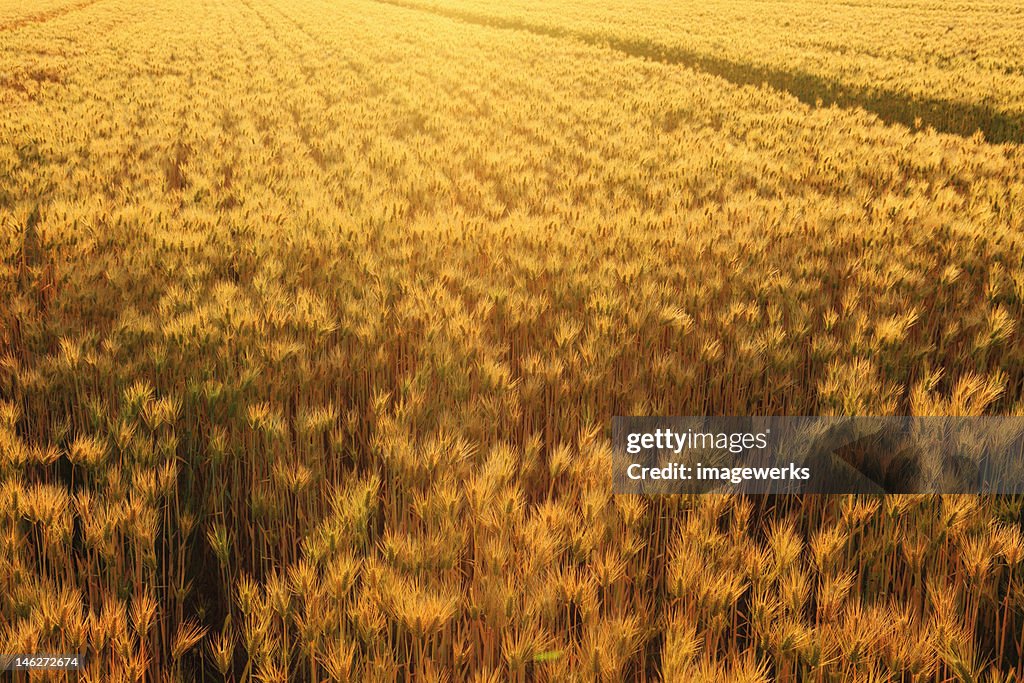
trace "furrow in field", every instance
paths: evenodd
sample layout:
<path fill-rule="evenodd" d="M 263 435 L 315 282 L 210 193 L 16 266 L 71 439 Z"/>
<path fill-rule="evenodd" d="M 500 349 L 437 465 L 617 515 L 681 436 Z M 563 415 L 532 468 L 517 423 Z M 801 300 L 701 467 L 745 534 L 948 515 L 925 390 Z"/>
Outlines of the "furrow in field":
<path fill-rule="evenodd" d="M 83 0 L 83 1 L 59 7 L 44 12 L 22 17 L 15 18 L 0 24 L 0 32 L 12 31 L 26 26 L 45 23 L 85 9 L 101 1 L 99 0 Z"/>

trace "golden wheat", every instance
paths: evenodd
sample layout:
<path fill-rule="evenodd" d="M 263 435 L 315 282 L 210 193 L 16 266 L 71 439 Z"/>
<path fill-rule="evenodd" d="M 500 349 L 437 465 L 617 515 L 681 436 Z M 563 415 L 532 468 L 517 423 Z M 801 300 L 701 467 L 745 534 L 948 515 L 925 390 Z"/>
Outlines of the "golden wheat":
<path fill-rule="evenodd" d="M 1002 680 L 1024 674 L 1024 546 L 1019 498 L 612 496 L 609 418 L 623 414 L 1019 414 L 1024 410 L 1024 158 L 1018 146 L 885 123 L 862 109 L 806 105 L 785 93 L 623 53 L 622 39 L 795 68 L 854 86 L 900 72 L 892 87 L 908 97 L 979 101 L 1009 116 L 1020 106 L 1012 6 L 980 5 L 944 45 L 923 15 L 947 10 L 915 0 L 879 19 L 876 0 L 844 5 L 836 28 L 820 25 L 821 9 L 802 2 L 785 34 L 774 40 L 788 10 L 759 3 L 768 19 L 723 22 L 701 13 L 685 32 L 672 23 L 693 5 L 644 0 L 645 20 L 613 3 L 504 3 L 500 18 L 542 23 L 519 31 L 443 15 L 500 11 L 490 2 L 435 0 L 431 13 L 369 0 L 163 0 L 0 5 L 0 653 L 83 652 L 83 680 L 480 680 Z M 879 46 L 878 21 L 928 29 L 920 39 Z M 612 16 L 611 41 L 586 40 Z M 942 58 L 976 43 L 977 59 Z"/>

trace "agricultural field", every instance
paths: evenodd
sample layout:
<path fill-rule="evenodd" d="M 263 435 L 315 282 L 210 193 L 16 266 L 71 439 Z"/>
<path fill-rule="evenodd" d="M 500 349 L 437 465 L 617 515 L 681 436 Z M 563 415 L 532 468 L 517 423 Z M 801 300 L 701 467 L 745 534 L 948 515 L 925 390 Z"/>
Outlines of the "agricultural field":
<path fill-rule="evenodd" d="M 1014 2 L 681 2 L 414 0 L 0 0 L 0 654 L 82 653 L 81 681 L 1009 681 L 1024 675 L 1024 501 L 1012 496 L 613 496 L 609 427 L 615 415 L 1024 415 L 1024 156 L 1018 135 L 1021 107 L 1020 9 Z M 638 41 L 680 51 L 669 57 L 633 49 Z M 837 82 L 831 99 L 797 86 Z M 866 83 L 885 83 L 876 100 L 864 96 Z"/>
<path fill-rule="evenodd" d="M 630 54 L 695 67 L 741 84 L 767 85 L 787 91 L 806 102 L 862 107 L 888 121 L 968 135 L 980 129 L 991 142 L 1021 142 L 1024 138 L 1024 31 L 1024 5 L 1005 1 L 948 3 L 936 0 L 816 2 L 812 0 L 679 0 L 584 0 L 553 2 L 541 0 L 381 0 L 480 24 L 512 28 L 611 46 Z"/>

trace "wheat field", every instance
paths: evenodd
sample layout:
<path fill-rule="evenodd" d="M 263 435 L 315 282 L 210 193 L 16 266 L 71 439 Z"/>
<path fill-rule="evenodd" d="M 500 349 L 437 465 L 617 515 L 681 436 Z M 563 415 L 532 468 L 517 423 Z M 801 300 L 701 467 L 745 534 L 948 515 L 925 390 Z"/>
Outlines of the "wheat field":
<path fill-rule="evenodd" d="M 559 0 L 0 0 L 0 654 L 81 653 L 80 681 L 1012 681 L 1024 675 L 1024 501 L 1012 496 L 613 496 L 609 428 L 614 415 L 1024 415 L 1024 66 L 1022 9 L 1012 0 L 684 1 Z"/>

